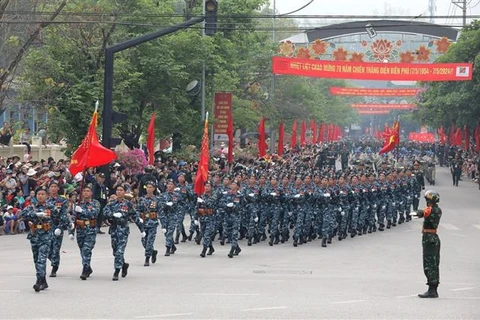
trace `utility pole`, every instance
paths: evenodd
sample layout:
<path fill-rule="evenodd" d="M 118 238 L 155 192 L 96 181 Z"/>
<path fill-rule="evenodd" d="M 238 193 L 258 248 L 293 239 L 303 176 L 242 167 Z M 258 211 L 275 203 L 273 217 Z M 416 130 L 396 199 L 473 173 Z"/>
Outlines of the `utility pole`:
<path fill-rule="evenodd" d="M 436 11 L 436 7 L 435 0 L 429 0 L 429 7 L 430 19 L 430 23 L 434 23 L 434 18 Z"/>
<path fill-rule="evenodd" d="M 272 41 L 275 46 L 276 40 L 276 0 L 273 0 L 273 20 L 272 37 Z M 275 135 L 274 128 L 271 123 L 270 126 L 270 154 L 273 154 L 275 149 Z M 276 77 L 274 73 L 272 71 L 272 80 L 271 93 L 269 96 L 271 97 L 273 106 L 275 106 L 275 95 L 276 81 Z"/>
<path fill-rule="evenodd" d="M 461 9 L 462 9 L 463 19 L 463 27 L 465 27 L 467 23 L 467 18 L 466 20 L 467 12 L 467 0 L 458 0 L 456 1 L 452 1 L 452 3 Z"/>

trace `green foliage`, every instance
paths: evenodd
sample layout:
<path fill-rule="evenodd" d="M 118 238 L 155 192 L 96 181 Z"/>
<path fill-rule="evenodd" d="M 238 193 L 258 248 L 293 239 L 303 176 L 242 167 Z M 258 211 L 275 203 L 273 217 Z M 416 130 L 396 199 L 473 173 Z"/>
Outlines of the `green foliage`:
<path fill-rule="evenodd" d="M 480 74 L 476 68 L 474 68 L 472 81 L 457 81 L 425 83 L 426 91 L 420 96 L 419 101 L 420 108 L 418 112 L 419 118 L 425 123 L 437 127 L 453 123 L 459 126 L 467 124 L 474 125 L 480 117 L 480 106 L 477 102 L 480 98 Z M 439 58 L 436 62 L 442 63 L 455 62 L 473 62 L 475 66 L 480 63 L 480 21 L 475 21 L 464 28 L 457 43 L 451 45 L 447 53 Z"/>

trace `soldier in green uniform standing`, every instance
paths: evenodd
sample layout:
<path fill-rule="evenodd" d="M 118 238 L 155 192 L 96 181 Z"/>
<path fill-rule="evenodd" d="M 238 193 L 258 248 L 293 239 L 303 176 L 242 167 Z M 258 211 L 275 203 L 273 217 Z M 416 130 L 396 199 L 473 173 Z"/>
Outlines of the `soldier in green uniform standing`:
<path fill-rule="evenodd" d="M 439 273 L 440 251 L 440 240 L 437 234 L 437 231 L 442 214 L 442 211 L 438 205 L 440 198 L 438 192 L 429 189 L 425 194 L 427 208 L 425 209 L 410 213 L 410 215 L 415 217 L 424 218 L 423 229 L 422 227 L 423 267 L 427 280 L 427 284 L 429 287 L 427 292 L 417 295 L 421 298 L 438 298 L 437 288 L 439 284 Z"/>

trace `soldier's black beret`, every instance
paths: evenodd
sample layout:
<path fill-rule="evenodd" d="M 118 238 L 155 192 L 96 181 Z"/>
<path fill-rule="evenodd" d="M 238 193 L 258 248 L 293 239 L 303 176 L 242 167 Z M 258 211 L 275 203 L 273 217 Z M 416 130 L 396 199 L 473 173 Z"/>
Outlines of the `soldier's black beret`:
<path fill-rule="evenodd" d="M 38 192 L 43 191 L 47 192 L 47 187 L 43 186 L 39 187 L 35 190 L 35 195 L 39 194 L 38 193 Z"/>

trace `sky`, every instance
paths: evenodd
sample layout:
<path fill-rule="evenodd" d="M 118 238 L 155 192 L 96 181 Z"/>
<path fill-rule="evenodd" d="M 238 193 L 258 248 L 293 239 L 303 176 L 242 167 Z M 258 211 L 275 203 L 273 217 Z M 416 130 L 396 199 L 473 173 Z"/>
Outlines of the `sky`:
<path fill-rule="evenodd" d="M 428 8 L 429 0 L 314 0 L 314 2 L 306 8 L 294 14 L 297 15 L 362 15 L 385 14 L 385 8 L 390 6 L 392 14 L 397 15 L 407 15 L 416 16 L 422 14 L 429 17 Z M 451 0 L 435 0 L 436 4 L 436 15 L 453 16 L 448 21 L 442 20 L 435 21 L 436 23 L 454 25 L 461 25 L 462 21 L 462 10 L 454 5 Z M 284 14 L 296 10 L 311 1 L 309 0 L 276 0 L 276 7 L 278 14 Z M 467 15 L 480 15 L 480 0 L 467 0 Z M 422 20 L 421 21 L 428 22 L 428 20 Z M 273 6 L 273 0 L 270 0 Z"/>

